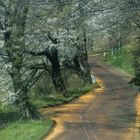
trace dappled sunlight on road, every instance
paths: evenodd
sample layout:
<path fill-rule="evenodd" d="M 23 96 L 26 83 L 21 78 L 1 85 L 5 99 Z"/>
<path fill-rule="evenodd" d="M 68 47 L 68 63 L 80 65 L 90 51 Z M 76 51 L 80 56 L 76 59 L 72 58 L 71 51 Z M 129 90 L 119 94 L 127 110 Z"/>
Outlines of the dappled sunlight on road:
<path fill-rule="evenodd" d="M 46 138 L 43 139 L 46 140 L 52 140 L 61 134 L 65 131 L 65 123 L 82 123 L 81 116 L 78 114 L 81 112 L 87 107 L 88 107 L 88 104 L 94 100 L 97 94 L 103 93 L 103 89 L 104 91 L 102 84 L 103 86 L 102 80 L 98 79 L 97 80 L 98 84 L 102 87 L 96 89 L 92 92 L 86 93 L 88 94 L 83 95 L 77 99 L 70 103 L 62 105 L 56 107 L 52 107 L 43 109 L 41 109 L 41 113 L 45 116 L 50 117 L 54 120 L 56 121 L 56 126 L 50 135 Z"/>
<path fill-rule="evenodd" d="M 100 88 L 97 88 L 96 91 L 97 94 L 103 94 L 105 90 L 105 88 L 103 80 L 102 80 L 98 78 L 97 77 L 97 82 L 100 86 Z"/>
<path fill-rule="evenodd" d="M 135 126 L 133 130 L 133 133 L 132 140 L 140 140 L 140 92 L 137 96 L 135 103 L 137 115 L 136 120 Z"/>
<path fill-rule="evenodd" d="M 52 140 L 56 138 L 65 131 L 65 127 L 64 124 L 65 122 L 69 123 L 74 122 L 80 123 L 81 121 L 80 120 L 80 116 L 79 116 L 75 114 L 71 115 L 72 114 L 58 114 L 54 117 L 51 118 L 56 121 L 56 126 L 55 127 L 48 137 L 44 138 L 44 140 Z"/>
<path fill-rule="evenodd" d="M 44 140 L 140 140 L 140 139 L 132 139 L 134 134 L 135 109 L 134 103 L 135 99 L 135 90 L 128 86 L 126 78 L 121 75 L 119 76 L 118 72 L 113 70 L 103 65 L 98 65 L 94 64 L 93 70 L 97 78 L 97 82 L 100 86 L 100 87 L 82 96 L 67 104 L 49 108 L 41 109 L 41 113 L 46 117 L 50 117 L 56 121 L 56 126 L 48 137 L 44 138 Z M 139 127 L 139 126 L 136 122 L 136 126 Z M 138 116 L 140 115 L 138 111 Z M 138 108 L 140 107 L 135 107 Z"/>

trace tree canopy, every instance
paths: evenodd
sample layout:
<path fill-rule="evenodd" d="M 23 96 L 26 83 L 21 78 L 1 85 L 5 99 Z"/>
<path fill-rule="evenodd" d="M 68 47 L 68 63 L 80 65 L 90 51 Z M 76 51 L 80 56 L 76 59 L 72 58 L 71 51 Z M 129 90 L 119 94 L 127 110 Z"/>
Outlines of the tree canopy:
<path fill-rule="evenodd" d="M 62 74 L 62 69 L 72 70 L 86 83 L 92 84 L 90 69 L 88 62 L 88 53 L 89 48 L 93 48 L 94 44 L 98 37 L 104 38 L 107 42 L 103 44 L 105 50 L 108 46 L 110 48 L 117 48 L 122 47 L 127 38 L 131 36 L 131 39 L 139 40 L 140 22 L 139 18 L 140 16 L 140 0 L 0 0 L 0 68 L 1 73 L 0 80 L 0 92 L 8 96 L 11 102 L 16 105 L 23 118 L 38 118 L 28 98 L 28 93 L 32 86 L 36 83 L 45 70 L 51 76 L 55 89 L 59 94 L 63 94 L 65 96 L 69 96 L 64 81 Z M 139 54 L 140 47 L 138 42 L 137 50 L 134 51 L 135 60 L 134 64 L 135 70 L 135 80 L 140 82 L 139 75 L 140 62 L 139 61 Z"/>

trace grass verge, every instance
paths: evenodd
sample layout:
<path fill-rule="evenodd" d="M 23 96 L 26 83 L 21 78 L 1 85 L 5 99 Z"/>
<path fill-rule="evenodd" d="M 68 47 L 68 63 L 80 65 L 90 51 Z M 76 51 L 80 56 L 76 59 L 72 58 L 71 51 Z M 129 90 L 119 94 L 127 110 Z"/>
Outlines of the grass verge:
<path fill-rule="evenodd" d="M 90 91 L 93 90 L 95 90 L 93 89 L 99 86 L 95 84 L 94 86 L 92 85 L 88 85 L 83 88 L 76 91 L 70 91 L 69 94 L 70 92 L 70 96 L 68 97 L 64 97 L 63 95 L 59 94 L 53 94 L 49 96 L 44 97 L 40 97 L 32 99 L 32 101 L 33 105 L 37 107 L 37 108 L 41 108 L 53 106 L 59 105 L 70 102 L 71 101 L 76 98 L 77 98 L 85 93 Z"/>
<path fill-rule="evenodd" d="M 48 134 L 52 128 L 54 124 L 54 122 L 53 121 L 49 119 L 45 120 L 26 120 L 24 121 L 20 119 L 20 116 L 18 112 L 16 112 L 15 108 L 11 107 L 2 107 L 1 102 L 0 105 L 0 140 L 40 140 L 43 136 Z"/>
<path fill-rule="evenodd" d="M 49 119 L 45 121 L 40 120 L 36 121 L 32 120 L 24 121 L 18 121 L 10 124 L 5 128 L 0 131 L 0 140 L 37 140 L 41 139 L 44 135 L 47 135 L 51 129 L 53 125 L 53 121 Z"/>
<path fill-rule="evenodd" d="M 133 58 L 131 54 L 127 49 L 123 48 L 119 51 L 119 50 L 115 52 L 115 53 L 114 55 L 110 55 L 110 54 L 105 57 L 105 62 L 110 65 L 121 69 L 128 73 L 128 74 L 133 75 L 134 75 L 134 70 L 132 65 L 133 61 Z"/>

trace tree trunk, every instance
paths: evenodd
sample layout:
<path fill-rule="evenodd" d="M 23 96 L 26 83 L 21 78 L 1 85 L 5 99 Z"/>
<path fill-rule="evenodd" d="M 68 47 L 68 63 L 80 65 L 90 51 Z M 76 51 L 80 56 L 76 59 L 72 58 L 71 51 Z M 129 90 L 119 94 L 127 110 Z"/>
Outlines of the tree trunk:
<path fill-rule="evenodd" d="M 93 83 L 92 82 L 90 72 L 90 68 L 88 62 L 87 62 L 85 57 L 83 55 L 82 57 L 76 56 L 74 59 L 74 69 L 79 76 L 79 78 L 80 76 L 82 80 L 83 78 L 84 83 L 89 84 Z"/>
<path fill-rule="evenodd" d="M 83 34 L 83 45 L 82 49 L 83 49 L 81 53 L 80 60 L 80 61 L 84 68 L 85 79 L 87 83 L 92 84 L 92 81 L 90 71 L 90 67 L 88 63 L 88 59 L 87 46 L 87 41 L 86 32 L 84 29 Z"/>
<path fill-rule="evenodd" d="M 16 94 L 16 96 L 15 105 L 16 105 L 22 119 L 38 119 L 39 117 L 39 115 L 35 110 L 31 104 L 28 99 L 27 92 L 27 90 L 25 86 L 24 86 L 22 81 L 21 80 L 21 76 L 20 67 L 19 63 L 15 63 L 19 60 L 15 59 L 12 64 L 13 64 L 12 69 L 12 75 L 11 75 L 12 77 L 14 90 Z"/>
<path fill-rule="evenodd" d="M 78 50 L 78 54 L 76 58 L 74 58 L 78 60 L 76 61 L 80 64 L 76 65 L 79 67 L 80 66 L 81 71 L 84 71 L 79 73 L 84 74 L 82 75 L 85 82 L 85 83 L 92 84 L 92 81 L 90 73 L 90 67 L 88 63 L 88 58 L 87 49 L 87 45 L 86 34 L 84 30 L 82 34 L 81 35 L 83 36 L 79 37 L 79 41 L 77 45 Z"/>
<path fill-rule="evenodd" d="M 39 115 L 37 111 L 36 113 L 36 111 L 28 100 L 28 98 L 27 94 L 26 89 L 19 89 L 17 92 L 18 99 L 17 99 L 16 103 L 18 107 L 18 109 L 22 117 L 22 119 L 39 119 Z"/>
<path fill-rule="evenodd" d="M 32 107 L 28 100 L 26 87 L 25 86 L 22 80 L 21 75 L 21 69 L 24 57 L 23 53 L 25 48 L 25 40 L 24 36 L 26 20 L 28 9 L 28 0 L 25 1 L 24 5 L 17 0 L 18 1 L 9 1 L 9 6 L 6 10 L 5 20 L 5 24 L 6 32 L 4 32 L 4 38 L 6 51 L 8 55 L 9 62 L 11 62 L 11 68 L 9 71 L 13 84 L 14 89 L 16 97 L 15 102 L 18 109 L 21 115 L 21 118 L 26 119 L 36 118 L 38 116 L 34 112 Z"/>
<path fill-rule="evenodd" d="M 51 59 L 50 59 L 52 66 L 52 71 L 51 69 L 52 73 L 51 71 L 52 80 L 56 90 L 58 93 L 62 93 L 64 96 L 68 96 L 68 94 L 64 85 L 63 79 L 61 73 L 59 60 L 58 55 L 58 51 L 56 49 L 52 49 L 51 53 L 52 55 Z"/>
<path fill-rule="evenodd" d="M 20 56 L 20 49 L 15 49 L 14 47 L 10 47 L 14 44 L 11 43 L 11 39 L 8 39 L 7 37 L 7 42 L 5 44 L 6 49 L 9 57 L 9 59 L 11 62 L 12 63 L 11 74 L 10 73 L 13 83 L 13 85 L 16 97 L 16 101 L 15 104 L 19 111 L 21 115 L 21 118 L 24 119 L 32 119 L 30 118 L 34 119 L 39 117 L 37 115 L 34 111 L 31 105 L 28 100 L 26 86 L 25 88 L 21 79 L 21 66 L 23 58 L 21 54 Z"/>
<path fill-rule="evenodd" d="M 48 70 L 46 66 L 46 68 L 43 68 L 47 71 L 49 71 L 49 73 L 52 79 L 53 84 L 55 88 L 56 92 L 61 93 L 65 96 L 68 96 L 68 94 L 64 84 L 63 79 L 61 73 L 59 60 L 58 55 L 58 51 L 57 49 L 52 47 L 51 50 L 46 49 L 46 50 L 43 51 L 38 53 L 34 52 L 31 52 L 29 53 L 35 56 L 42 56 L 42 55 L 46 56 L 46 58 L 50 61 L 51 65 L 51 70 Z"/>
<path fill-rule="evenodd" d="M 74 66 L 73 67 L 74 71 L 78 74 L 80 78 L 84 80 L 85 79 L 84 74 L 84 72 L 82 68 L 81 67 L 79 60 L 79 56 L 75 56 L 73 62 L 74 62 Z"/>
<path fill-rule="evenodd" d="M 85 83 L 92 84 L 92 81 L 90 71 L 90 67 L 88 63 L 88 61 L 85 55 L 84 54 L 81 58 L 80 56 L 80 61 L 82 65 L 84 68 L 84 75 L 85 79 L 84 77 Z"/>
<path fill-rule="evenodd" d="M 62 77 L 60 71 L 60 65 L 59 67 L 58 63 L 52 63 L 52 80 L 54 85 L 57 92 L 62 93 L 66 96 L 67 94 L 66 89 L 64 85 Z"/>

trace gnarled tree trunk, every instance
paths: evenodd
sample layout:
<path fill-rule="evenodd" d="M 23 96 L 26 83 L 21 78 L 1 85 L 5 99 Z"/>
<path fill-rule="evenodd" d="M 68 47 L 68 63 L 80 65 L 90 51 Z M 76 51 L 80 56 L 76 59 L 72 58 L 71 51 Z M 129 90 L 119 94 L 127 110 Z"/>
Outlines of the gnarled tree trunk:
<path fill-rule="evenodd" d="M 11 68 L 13 69 L 12 72 L 13 72 L 12 74 L 13 84 L 16 95 L 15 105 L 16 105 L 22 119 L 38 119 L 39 117 L 39 115 L 33 107 L 29 101 L 27 94 L 27 88 L 26 88 L 21 80 L 21 78 L 20 67 L 14 66 Z"/>
<path fill-rule="evenodd" d="M 64 84 L 63 79 L 61 74 L 60 63 L 59 64 L 58 50 L 55 48 L 53 48 L 50 50 L 47 49 L 43 51 L 38 53 L 39 52 L 30 52 L 30 54 L 32 54 L 34 56 L 42 56 L 42 55 L 46 56 L 46 58 L 50 61 L 51 65 L 51 69 L 48 70 L 45 66 L 44 69 L 47 71 L 49 71 L 49 73 L 52 79 L 53 84 L 55 88 L 56 92 L 61 93 L 65 96 L 68 96 L 68 94 Z"/>
<path fill-rule="evenodd" d="M 21 76 L 22 76 L 21 71 L 21 69 L 24 57 L 23 53 L 25 48 L 24 35 L 26 21 L 26 17 L 28 12 L 28 0 L 25 1 L 24 5 L 18 0 L 14 0 L 16 1 L 9 1 L 9 8 L 8 6 L 6 10 L 5 21 L 5 26 L 4 39 L 5 44 L 4 45 L 6 49 L 6 51 L 8 55 L 9 63 L 10 61 L 12 66 L 11 69 L 9 71 L 11 78 L 13 82 L 13 85 L 16 96 L 16 106 L 18 109 L 20 113 L 22 118 L 25 119 L 36 118 L 37 116 L 34 112 L 32 107 L 28 100 L 26 87 L 23 82 Z"/>
<path fill-rule="evenodd" d="M 57 92 L 61 93 L 65 96 L 69 95 L 68 94 L 64 85 L 63 79 L 61 73 L 59 60 L 58 55 L 58 51 L 56 49 L 52 49 L 51 53 L 52 55 L 51 59 L 50 59 L 52 67 L 51 72 L 52 80 L 54 85 Z"/>
<path fill-rule="evenodd" d="M 76 46 L 78 50 L 78 54 L 77 55 L 74 59 L 74 63 L 75 67 L 78 67 L 76 68 L 79 72 L 80 75 L 81 73 L 81 77 L 83 77 L 84 82 L 90 84 L 92 84 L 92 81 L 90 71 L 90 67 L 88 63 L 87 47 L 86 44 L 87 46 L 86 34 L 84 31 L 78 38 Z"/>

